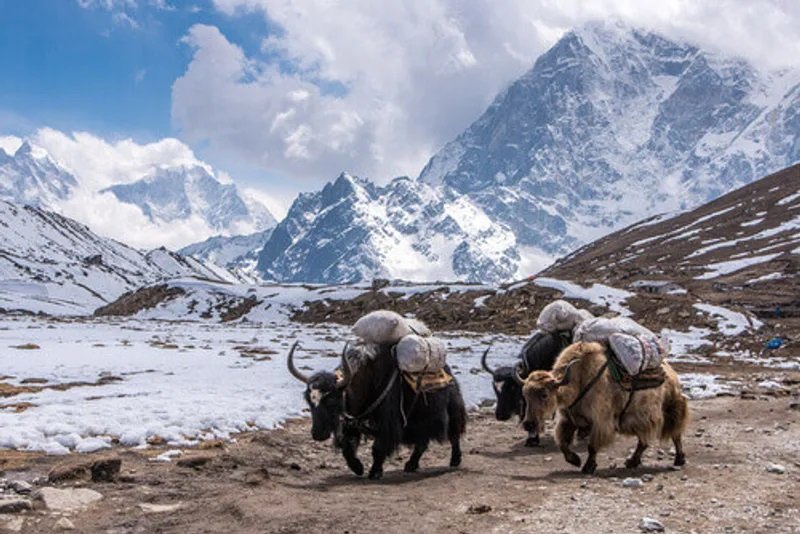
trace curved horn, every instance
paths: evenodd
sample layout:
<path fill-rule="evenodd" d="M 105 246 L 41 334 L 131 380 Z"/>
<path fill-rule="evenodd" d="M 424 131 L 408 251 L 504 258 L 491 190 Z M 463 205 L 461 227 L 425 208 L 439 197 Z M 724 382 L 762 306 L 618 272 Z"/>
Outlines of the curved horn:
<path fill-rule="evenodd" d="M 516 383 L 521 386 L 524 385 L 525 380 L 521 377 L 520 373 L 520 369 L 522 365 L 520 361 L 514 368 L 513 373 L 512 371 L 512 376 L 515 382 Z"/>
<path fill-rule="evenodd" d="M 491 348 L 491 344 L 490 344 L 483 353 L 481 359 L 481 364 L 484 370 L 489 373 L 493 375 L 494 375 L 494 371 L 488 366 L 487 361 L 487 356 Z"/>
<path fill-rule="evenodd" d="M 308 384 L 310 380 L 308 376 L 303 373 L 296 368 L 293 361 L 294 353 L 296 349 L 299 345 L 299 341 L 295 341 L 290 350 L 287 359 L 287 366 L 290 373 L 296 378 L 306 384 Z"/>
<path fill-rule="evenodd" d="M 564 369 L 564 375 L 562 379 L 558 382 L 557 386 L 559 387 L 563 386 L 568 385 L 570 381 L 571 369 L 579 360 L 575 359 L 570 362 Z"/>
<path fill-rule="evenodd" d="M 347 358 L 347 351 L 349 346 L 349 342 L 346 342 L 341 355 L 343 375 L 342 379 L 338 381 L 336 385 L 337 389 L 343 389 L 348 386 L 352 377 L 352 370 L 349 362 Z"/>

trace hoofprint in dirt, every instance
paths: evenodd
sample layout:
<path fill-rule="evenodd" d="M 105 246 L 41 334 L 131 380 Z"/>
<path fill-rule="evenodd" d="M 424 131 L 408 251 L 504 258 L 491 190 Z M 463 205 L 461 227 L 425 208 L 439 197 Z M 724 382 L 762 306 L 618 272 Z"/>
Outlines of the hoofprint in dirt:
<path fill-rule="evenodd" d="M 103 498 L 83 509 L 59 514 L 43 508 L 0 516 L 0 523 L 24 533 L 53 532 L 65 516 L 77 532 L 232 532 L 481 532 L 638 532 L 645 517 L 657 521 L 669 532 L 797 532 L 800 519 L 800 414 L 789 397 L 748 399 L 719 397 L 689 402 L 693 418 L 685 440 L 688 463 L 682 470 L 671 470 L 671 451 L 654 446 L 644 454 L 644 467 L 634 471 L 621 467 L 635 440 L 621 437 L 597 458 L 601 466 L 595 476 L 585 476 L 565 462 L 551 439 L 551 427 L 540 448 L 524 448 L 516 424 L 495 421 L 489 408 L 472 413 L 460 470 L 447 469 L 448 447 L 431 446 L 418 473 L 404 474 L 401 469 L 408 450 L 389 460 L 384 480 L 371 481 L 353 476 L 329 444 L 310 441 L 308 419 L 294 420 L 281 429 L 241 434 L 236 441 L 185 453 L 180 464 L 151 461 L 161 449 L 125 449 L 65 457 L 30 455 L 21 461 L 10 452 L 0 452 L 0 457 L 16 463 L 17 469 L 5 471 L 7 480 L 38 479 L 36 486 L 98 491 Z M 79 465 L 111 458 L 122 460 L 122 470 L 115 482 L 91 482 Z M 77 477 L 59 482 L 46 482 L 47 473 Z M 586 455 L 585 445 L 578 444 L 578 453 Z"/>

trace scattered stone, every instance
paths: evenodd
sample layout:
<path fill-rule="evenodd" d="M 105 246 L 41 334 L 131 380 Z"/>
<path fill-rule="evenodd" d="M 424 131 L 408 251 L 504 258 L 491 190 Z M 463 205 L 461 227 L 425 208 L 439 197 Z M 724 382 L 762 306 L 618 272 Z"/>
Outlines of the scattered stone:
<path fill-rule="evenodd" d="M 146 513 L 168 513 L 173 512 L 181 508 L 184 504 L 180 503 L 168 504 L 161 504 L 141 503 L 138 505 L 140 509 Z"/>
<path fill-rule="evenodd" d="M 27 495 L 31 492 L 33 488 L 31 484 L 25 481 L 21 480 L 13 480 L 7 483 L 7 487 L 19 494 Z"/>
<path fill-rule="evenodd" d="M 639 524 L 639 529 L 644 532 L 664 532 L 665 528 L 661 522 L 655 519 L 647 517 L 643 517 Z"/>
<path fill-rule="evenodd" d="M 185 468 L 199 468 L 212 461 L 213 457 L 211 456 L 197 455 L 180 459 L 176 463 L 177 466 Z"/>
<path fill-rule="evenodd" d="M 27 499 L 19 497 L 0 497 L 0 513 L 15 513 L 26 510 L 32 509 L 32 503 Z"/>
<path fill-rule="evenodd" d="M 2 527 L 5 531 L 10 532 L 19 532 L 21 531 L 25 521 L 23 517 L 12 517 L 6 520 Z"/>
<path fill-rule="evenodd" d="M 655 477 L 651 474 L 648 473 L 641 476 L 641 480 L 644 482 L 649 482 L 653 480 L 654 478 Z"/>
<path fill-rule="evenodd" d="M 55 525 L 57 529 L 64 530 L 74 530 L 75 526 L 72 521 L 65 517 L 63 517 L 57 521 Z"/>
<path fill-rule="evenodd" d="M 770 463 L 765 468 L 768 473 L 777 474 L 784 474 L 786 470 L 784 466 L 779 464 L 771 463 Z"/>
<path fill-rule="evenodd" d="M 96 461 L 91 466 L 91 480 L 94 482 L 111 482 L 115 480 L 119 474 L 122 461 L 118 458 L 110 458 Z"/>
<path fill-rule="evenodd" d="M 301 469 L 300 465 L 294 462 L 289 465 L 289 468 L 292 470 L 300 471 Z"/>
<path fill-rule="evenodd" d="M 466 512 L 467 514 L 478 515 L 487 513 L 492 510 L 491 506 L 484 504 L 480 504 L 476 505 L 470 505 Z"/>
<path fill-rule="evenodd" d="M 643 481 L 639 478 L 627 478 L 622 481 L 622 486 L 628 488 L 639 488 L 643 486 Z"/>
<path fill-rule="evenodd" d="M 38 490 L 35 496 L 46 508 L 53 511 L 68 512 L 81 510 L 87 507 L 91 504 L 102 499 L 103 495 L 96 491 L 85 488 L 66 488 L 62 489 L 51 487 L 45 487 Z"/>

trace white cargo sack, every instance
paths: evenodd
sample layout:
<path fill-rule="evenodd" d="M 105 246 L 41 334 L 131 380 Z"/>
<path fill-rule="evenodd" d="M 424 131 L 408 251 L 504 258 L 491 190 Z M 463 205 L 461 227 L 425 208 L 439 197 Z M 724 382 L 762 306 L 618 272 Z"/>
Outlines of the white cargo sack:
<path fill-rule="evenodd" d="M 542 331 L 548 333 L 554 333 L 562 331 L 571 330 L 585 321 L 594 317 L 591 313 L 585 310 L 579 310 L 569 303 L 562 300 L 557 300 L 544 307 L 539 316 L 537 322 L 537 328 Z"/>
<path fill-rule="evenodd" d="M 387 310 L 376 310 L 360 318 L 352 328 L 353 333 L 367 343 L 380 344 L 394 344 L 400 341 L 403 337 L 416 332 L 422 335 L 430 335 L 430 331 L 424 323 L 415 319 L 407 319 L 395 312 Z"/>
<path fill-rule="evenodd" d="M 609 338 L 609 344 L 617 358 L 629 375 L 634 376 L 645 370 L 658 367 L 661 363 L 664 355 L 660 340 L 655 336 L 651 337 L 647 336 L 636 336 L 618 333 L 612 334 Z"/>
<path fill-rule="evenodd" d="M 600 317 L 587 320 L 579 325 L 574 332 L 574 341 L 594 342 L 607 343 L 610 336 L 616 333 L 622 333 L 637 336 L 655 337 L 654 333 L 631 319 L 624 317 L 619 317 L 609 318 Z"/>
<path fill-rule="evenodd" d="M 396 356 L 398 365 L 401 370 L 411 373 L 430 372 L 438 371 L 446 365 L 446 348 L 444 342 L 437 338 L 433 337 L 423 337 L 415 334 L 411 334 L 402 338 L 396 347 Z"/>

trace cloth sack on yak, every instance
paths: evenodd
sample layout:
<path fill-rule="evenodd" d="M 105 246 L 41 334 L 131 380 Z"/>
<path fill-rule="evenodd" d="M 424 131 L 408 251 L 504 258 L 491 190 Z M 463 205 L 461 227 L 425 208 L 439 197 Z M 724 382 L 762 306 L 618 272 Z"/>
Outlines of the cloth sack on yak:
<path fill-rule="evenodd" d="M 592 314 L 586 310 L 580 310 L 564 300 L 556 300 L 543 308 L 537 320 L 537 328 L 542 331 L 548 333 L 554 333 L 562 331 L 571 331 L 588 319 L 594 318 Z"/>
<path fill-rule="evenodd" d="M 631 319 L 625 317 L 588 319 L 576 329 L 574 341 L 597 342 L 609 345 L 614 354 L 627 373 L 634 376 L 645 370 L 659 367 L 663 359 L 669 353 L 669 347 L 666 341 Z"/>
<path fill-rule="evenodd" d="M 398 365 L 401 370 L 408 373 L 436 372 L 446 366 L 446 348 L 444 342 L 434 337 L 424 337 L 413 333 L 402 338 L 396 346 L 395 352 Z"/>
<path fill-rule="evenodd" d="M 396 344 L 405 336 L 415 333 L 424 336 L 432 334 L 427 326 L 419 320 L 406 318 L 395 312 L 388 310 L 377 310 L 367 314 L 359 319 L 352 328 L 353 333 L 361 339 L 368 343 L 381 344 Z"/>

